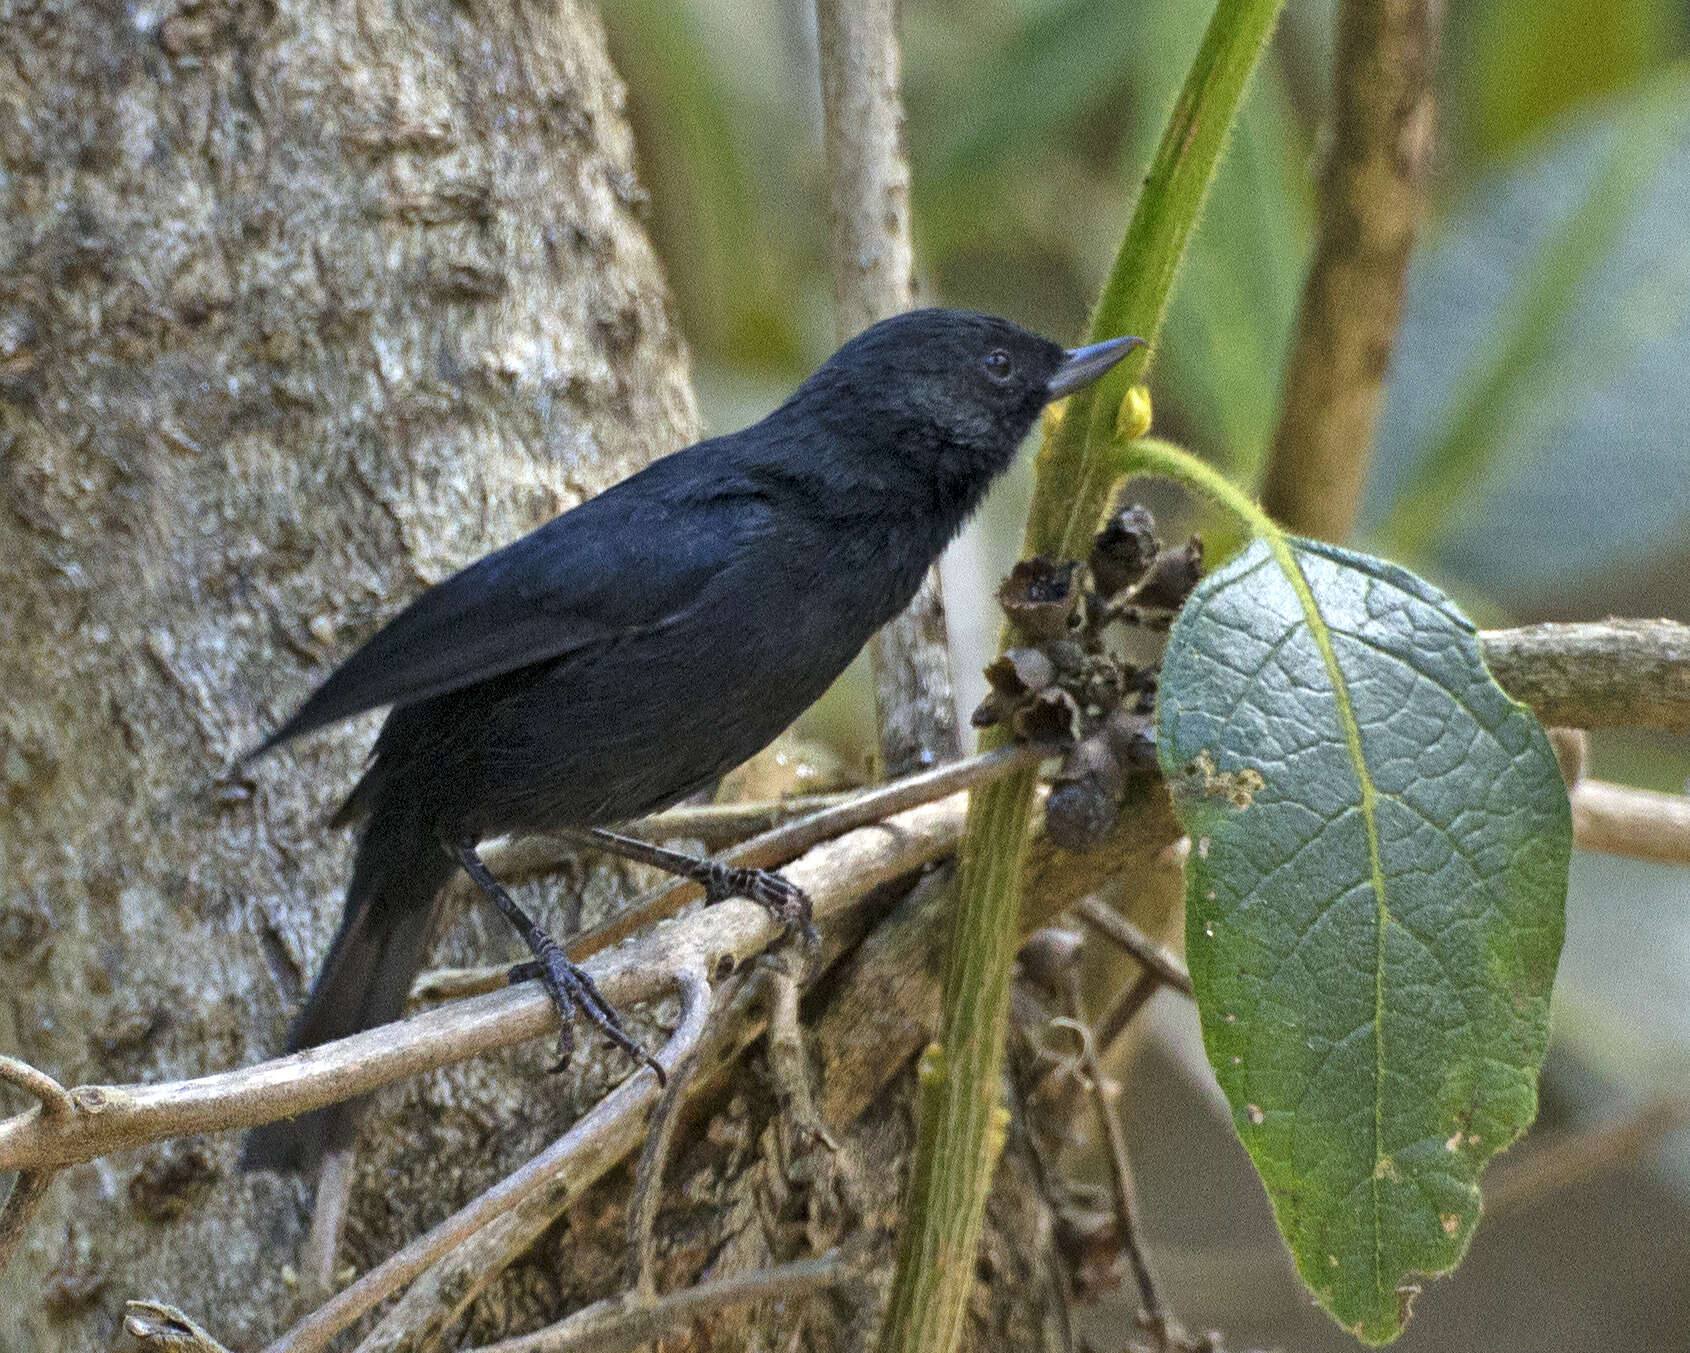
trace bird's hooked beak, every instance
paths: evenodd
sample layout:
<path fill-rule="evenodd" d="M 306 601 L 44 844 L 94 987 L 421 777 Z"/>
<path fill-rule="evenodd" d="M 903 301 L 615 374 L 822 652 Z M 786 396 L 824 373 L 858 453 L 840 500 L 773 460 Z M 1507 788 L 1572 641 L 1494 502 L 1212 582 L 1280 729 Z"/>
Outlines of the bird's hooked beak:
<path fill-rule="evenodd" d="M 1067 351 L 1064 360 L 1047 385 L 1047 402 L 1060 399 L 1094 382 L 1136 348 L 1144 345 L 1144 339 L 1127 335 Z"/>

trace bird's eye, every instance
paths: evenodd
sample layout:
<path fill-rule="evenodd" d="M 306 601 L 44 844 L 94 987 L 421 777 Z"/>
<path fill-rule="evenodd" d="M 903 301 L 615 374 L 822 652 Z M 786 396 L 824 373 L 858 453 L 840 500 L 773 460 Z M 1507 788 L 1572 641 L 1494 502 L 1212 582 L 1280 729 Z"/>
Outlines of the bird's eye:
<path fill-rule="evenodd" d="M 996 381 L 1003 382 L 1011 378 L 1014 373 L 1014 364 L 1009 354 L 1000 348 L 989 353 L 983 360 L 983 369 L 989 377 Z"/>

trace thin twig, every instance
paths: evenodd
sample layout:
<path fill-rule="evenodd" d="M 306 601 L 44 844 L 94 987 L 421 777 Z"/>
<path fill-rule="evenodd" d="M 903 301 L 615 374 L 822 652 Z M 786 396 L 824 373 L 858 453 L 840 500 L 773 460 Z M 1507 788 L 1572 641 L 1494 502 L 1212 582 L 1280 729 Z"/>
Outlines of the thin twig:
<path fill-rule="evenodd" d="M 1036 1194 L 1051 1217 L 1059 1217 L 1070 1196 L 1061 1170 L 1049 1157 L 1046 1146 L 1032 1120 L 1032 1075 L 1035 1058 L 1028 1023 L 1018 1017 L 1009 1049 L 1008 1072 L 1012 1093 L 1011 1142 L 1019 1148 L 1026 1162 Z M 1075 1353 L 1080 1346 L 1075 1327 L 1073 1308 L 1077 1283 L 1075 1270 L 1060 1246 L 1053 1276 L 1062 1353 Z"/>
<path fill-rule="evenodd" d="M 1096 1027 L 1099 1059 L 1106 1059 L 1133 1020 L 1153 996 L 1164 985 L 1154 973 L 1142 970 L 1122 990 Z"/>
<path fill-rule="evenodd" d="M 1320 185 L 1320 230 L 1303 295 L 1285 383 L 1283 409 L 1266 469 L 1262 498 L 1264 509 L 1289 530 L 1342 542 L 1351 530 L 1365 481 L 1411 253 L 1423 210 L 1425 180 L 1434 145 L 1434 72 L 1444 0 L 1341 0 L 1338 11 L 1330 147 Z"/>
<path fill-rule="evenodd" d="M 1690 625 L 1668 620 L 1608 620 L 1600 622 L 1536 625 L 1479 634 L 1485 661 L 1498 682 L 1516 699 L 1532 706 L 1542 724 L 1577 728 L 1642 727 L 1676 731 L 1690 731 Z"/>
<path fill-rule="evenodd" d="M 554 1032 L 552 1006 L 542 993 L 519 986 L 459 1002 L 365 1034 L 249 1068 L 160 1085 L 84 1086 L 64 1093 L 71 1113 L 31 1111 L 0 1121 L 0 1172 L 59 1167 L 176 1136 L 244 1128 L 369 1092 L 384 1084 Z M 812 895 L 819 918 L 836 914 L 879 885 L 948 855 L 960 835 L 965 804 L 960 795 L 847 835 L 814 851 L 786 872 Z M 595 982 L 616 1005 L 653 997 L 670 981 L 676 955 L 703 951 L 719 962 L 737 963 L 766 947 L 777 931 L 761 908 L 730 901 L 703 916 L 658 929 L 634 946 L 588 965 Z M 1113 879 L 1129 861 L 1140 868 L 1178 836 L 1160 786 L 1151 786 L 1122 817 L 1117 840 L 1094 852 L 1074 856 L 1037 837 L 1030 851 L 1025 927 L 1036 928 Z M 1189 990 L 1176 964 L 1168 966 L 1177 989 Z M 36 1084 L 31 1068 L 24 1068 L 23 1083 Z M 58 1084 L 41 1076 L 43 1088 Z"/>
<path fill-rule="evenodd" d="M 1593 780 L 1583 780 L 1571 792 L 1575 842 L 1583 849 L 1673 864 L 1690 864 L 1690 796 L 1664 793 Z"/>
<path fill-rule="evenodd" d="M 1076 909 L 1081 918 L 1127 952 L 1160 982 L 1191 998 L 1195 993 L 1191 978 L 1183 961 L 1170 950 L 1152 939 L 1113 908 L 1093 897 L 1087 897 Z"/>
<path fill-rule="evenodd" d="M 901 812 L 989 782 L 1017 769 L 1034 766 L 1051 754 L 1051 749 L 1034 744 L 1015 744 L 912 774 L 756 836 L 717 857 L 725 865 L 749 868 L 773 868 L 822 842 L 870 825 Z M 571 939 L 567 947 L 571 958 L 578 962 L 673 914 L 702 895 L 702 889 L 688 881 L 673 881 L 653 890 L 597 927 Z"/>
<path fill-rule="evenodd" d="M 342 1233 L 350 1205 L 355 1153 L 353 1145 L 346 1144 L 328 1153 L 323 1160 L 319 1173 L 312 1213 L 311 1227 L 300 1257 L 300 1270 L 316 1286 L 316 1296 L 325 1296 L 334 1290 L 337 1258 Z"/>
<path fill-rule="evenodd" d="M 605 1155 L 606 1140 L 626 1131 L 629 1122 L 642 1121 L 659 1095 L 655 1076 L 643 1069 L 622 1082 L 547 1149 L 325 1303 L 268 1346 L 266 1353 L 315 1353 L 364 1314 L 425 1271 L 434 1262 L 539 1189 L 572 1186 L 575 1192 L 599 1176 L 590 1163 Z M 667 1071 L 672 1071 L 702 1037 L 709 1001 L 695 999 L 683 1012 L 681 1024 L 657 1058 Z M 696 993 L 701 984 L 688 981 L 682 991 Z"/>
<path fill-rule="evenodd" d="M 175 1307 L 152 1301 L 133 1300 L 126 1303 L 124 1329 L 131 1336 L 153 1347 L 173 1353 L 229 1353 L 228 1349 L 200 1326 Z"/>
<path fill-rule="evenodd" d="M 1526 1148 L 1516 1159 L 1506 1159 L 1492 1174 L 1484 1189 L 1485 1213 L 1491 1218 L 1509 1209 L 1529 1206 L 1606 1170 L 1618 1168 L 1634 1160 L 1662 1138 L 1690 1124 L 1690 1096 L 1674 1095 L 1654 1100 L 1629 1119 Z"/>
<path fill-rule="evenodd" d="M 58 1170 L 25 1170 L 18 1174 L 4 1203 L 0 1208 L 0 1273 L 3 1273 L 16 1250 L 31 1220 L 45 1198 L 51 1183 Z"/>
<path fill-rule="evenodd" d="M 729 1308 L 778 1297 L 804 1296 L 861 1278 L 863 1260 L 841 1248 L 814 1259 L 801 1260 L 701 1283 L 664 1297 L 649 1305 L 635 1305 L 626 1297 L 599 1302 L 546 1329 L 476 1349 L 471 1353 L 624 1353 L 676 1330 L 688 1321 Z"/>
<path fill-rule="evenodd" d="M 624 826 L 626 833 L 652 841 L 684 839 L 701 841 L 710 850 L 740 842 L 784 824 L 851 800 L 852 790 L 831 793 L 802 795 L 770 800 L 750 800 L 674 807 Z"/>
<path fill-rule="evenodd" d="M 560 1188 L 541 1190 L 529 1196 L 433 1266 L 396 1301 L 364 1343 L 369 1350 L 424 1346 L 439 1341 L 486 1285 L 526 1251 L 553 1224 L 577 1194 Z M 713 1013 L 694 1055 L 702 1074 L 688 1080 L 689 1094 L 715 1083 L 702 1072 L 731 1065 L 764 1031 L 771 1002 L 768 967 L 755 965 L 736 973 L 724 989 L 725 1007 Z M 825 932 L 822 952 L 806 976 L 816 977 L 862 936 L 854 914 L 840 911 Z M 642 1122 L 630 1121 L 621 1140 L 624 1155 L 638 1145 Z M 608 1154 L 593 1166 L 600 1174 L 616 1162 Z M 581 1188 L 596 1176 L 582 1175 Z"/>
<path fill-rule="evenodd" d="M 913 252 L 910 222 L 910 175 L 903 144 L 905 119 L 901 96 L 902 59 L 897 30 L 897 0 L 816 0 L 825 157 L 830 197 L 830 249 L 839 337 L 846 340 L 878 320 L 908 309 L 913 299 Z M 937 569 L 931 570 L 906 612 L 871 640 L 870 654 L 875 673 L 880 749 L 886 773 L 895 776 L 958 757 L 961 746 L 940 584 Z"/>
<path fill-rule="evenodd" d="M 1080 1067 L 1090 1088 L 1095 1109 L 1107 1146 L 1119 1234 L 1137 1283 L 1146 1324 L 1153 1334 L 1165 1342 L 1169 1321 L 1151 1270 L 1141 1247 L 1134 1176 L 1129 1159 L 1124 1130 L 1114 1104 L 1110 1101 L 1098 1060 L 1096 1040 L 1090 1025 L 1086 1021 L 1078 967 L 1069 971 L 1067 997 L 1070 1017 L 1077 1024 L 1080 1041 Z"/>
<path fill-rule="evenodd" d="M 0 1054 L 0 1080 L 15 1086 L 39 1100 L 44 1115 L 68 1114 L 74 1111 L 76 1107 L 70 1092 L 51 1076 L 29 1064 L 9 1056 Z"/>
<path fill-rule="evenodd" d="M 628 1210 L 630 1249 L 634 1270 L 631 1288 L 638 1298 L 648 1302 L 656 1297 L 655 1225 L 661 1201 L 663 1173 L 670 1154 L 674 1130 L 700 1064 L 696 1045 L 675 1067 L 647 1127 L 646 1138 L 636 1169 L 634 1186 Z M 688 974 L 685 1003 L 708 1002 L 711 993 L 701 974 Z"/>
<path fill-rule="evenodd" d="M 767 978 L 772 996 L 766 1040 L 769 1066 L 779 1108 L 778 1121 L 791 1147 L 821 1142 L 830 1150 L 839 1149 L 817 1110 L 810 1082 L 810 1072 L 800 1019 L 799 1002 L 801 991 L 799 975 L 795 970 L 796 950 L 790 950 L 785 954 L 770 957 Z"/>

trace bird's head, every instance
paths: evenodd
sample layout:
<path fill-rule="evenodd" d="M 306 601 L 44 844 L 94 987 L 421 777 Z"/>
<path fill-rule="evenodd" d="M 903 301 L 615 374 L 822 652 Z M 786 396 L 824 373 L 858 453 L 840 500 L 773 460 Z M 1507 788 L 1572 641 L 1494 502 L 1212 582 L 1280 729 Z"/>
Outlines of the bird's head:
<path fill-rule="evenodd" d="M 932 308 L 907 312 L 877 323 L 841 347 L 798 392 L 789 406 L 828 424 L 836 437 L 872 458 L 893 478 L 920 477 L 943 495 L 977 499 L 991 479 L 1006 468 L 1045 405 L 1093 382 L 1142 342 L 1124 337 L 1072 351 L 1001 318 L 971 312 Z"/>

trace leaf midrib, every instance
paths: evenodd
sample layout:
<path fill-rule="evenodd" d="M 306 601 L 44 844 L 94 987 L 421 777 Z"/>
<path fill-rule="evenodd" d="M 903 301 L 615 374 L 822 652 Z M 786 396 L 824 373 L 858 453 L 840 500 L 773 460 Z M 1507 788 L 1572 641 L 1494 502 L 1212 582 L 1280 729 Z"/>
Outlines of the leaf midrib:
<path fill-rule="evenodd" d="M 1383 1264 L 1379 1165 L 1385 1158 L 1383 1147 L 1383 1093 L 1385 1062 L 1383 1032 L 1386 929 L 1391 921 L 1380 849 L 1376 807 L 1378 794 L 1365 759 L 1360 727 L 1329 631 L 1312 590 L 1286 537 L 1275 528 L 1262 537 L 1299 601 L 1310 634 L 1325 665 L 1339 723 L 1359 784 L 1360 809 L 1366 834 L 1372 885 L 1377 905 L 1375 945 L 1375 1085 L 1373 1166 L 1370 1176 L 1376 1290 L 1383 1290 Z"/>

